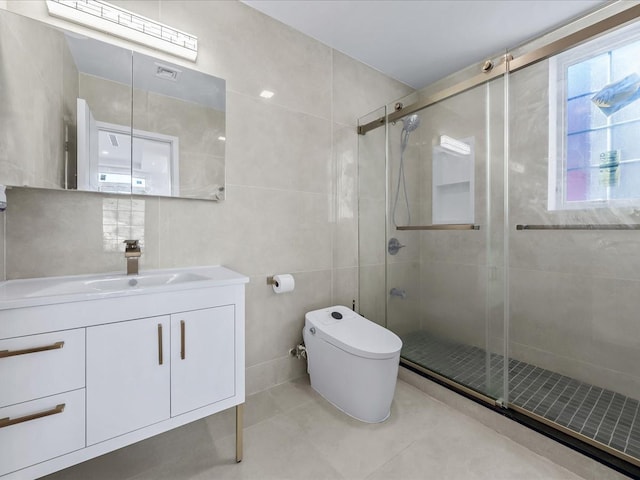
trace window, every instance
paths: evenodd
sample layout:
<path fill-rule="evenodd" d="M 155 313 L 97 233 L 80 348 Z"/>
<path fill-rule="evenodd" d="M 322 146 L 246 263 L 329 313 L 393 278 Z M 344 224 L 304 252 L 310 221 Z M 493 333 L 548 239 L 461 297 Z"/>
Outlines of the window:
<path fill-rule="evenodd" d="M 560 54 L 550 60 L 550 88 L 549 209 L 554 210 L 611 206 L 640 205 L 640 24 L 635 24 L 608 34 Z"/>

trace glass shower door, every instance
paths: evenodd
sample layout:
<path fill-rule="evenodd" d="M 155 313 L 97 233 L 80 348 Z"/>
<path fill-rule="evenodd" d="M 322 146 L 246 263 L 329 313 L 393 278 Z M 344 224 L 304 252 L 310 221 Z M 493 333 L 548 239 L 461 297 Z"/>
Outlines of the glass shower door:
<path fill-rule="evenodd" d="M 386 275 L 387 326 L 403 339 L 402 357 L 404 362 L 448 382 L 452 382 L 490 402 L 503 401 L 505 380 L 504 251 L 504 101 L 505 79 L 501 77 L 436 103 L 388 126 L 387 191 L 388 189 L 385 253 Z"/>
<path fill-rule="evenodd" d="M 640 99 L 610 96 L 608 108 L 599 101 L 615 83 L 623 81 L 639 64 L 635 60 L 640 54 L 640 27 L 632 25 L 517 72 L 511 75 L 510 206 L 509 236 L 510 348 L 511 356 L 510 407 L 640 466 L 640 323 L 637 316 L 640 309 L 640 209 Z"/>

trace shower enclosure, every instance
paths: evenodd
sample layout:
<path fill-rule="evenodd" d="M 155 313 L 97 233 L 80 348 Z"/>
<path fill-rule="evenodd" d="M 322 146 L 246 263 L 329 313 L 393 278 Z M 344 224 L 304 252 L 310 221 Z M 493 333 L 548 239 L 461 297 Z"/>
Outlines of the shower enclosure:
<path fill-rule="evenodd" d="M 531 43 L 463 71 L 359 119 L 359 217 L 360 313 L 396 332 L 403 340 L 402 363 L 491 405 L 534 420 L 606 452 L 605 459 L 623 459 L 623 467 L 640 473 L 640 294 L 640 124 L 640 6 L 613 5 Z"/>

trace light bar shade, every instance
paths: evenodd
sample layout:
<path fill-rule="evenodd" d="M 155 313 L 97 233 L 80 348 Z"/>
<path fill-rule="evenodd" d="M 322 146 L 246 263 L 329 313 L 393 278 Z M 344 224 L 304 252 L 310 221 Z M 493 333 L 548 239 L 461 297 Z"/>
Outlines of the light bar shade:
<path fill-rule="evenodd" d="M 183 58 L 193 61 L 197 59 L 197 37 L 100 0 L 46 0 L 49 15 L 100 31 Z"/>

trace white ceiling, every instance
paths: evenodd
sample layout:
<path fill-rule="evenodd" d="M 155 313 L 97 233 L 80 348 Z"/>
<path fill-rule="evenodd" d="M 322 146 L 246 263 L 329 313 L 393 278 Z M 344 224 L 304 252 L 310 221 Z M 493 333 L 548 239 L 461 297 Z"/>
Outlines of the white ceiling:
<path fill-rule="evenodd" d="M 507 49 L 521 44 L 592 10 L 605 2 L 601 0 L 242 0 L 248 5 L 398 80 L 418 89 L 463 68 Z"/>

